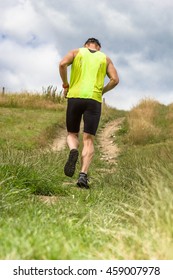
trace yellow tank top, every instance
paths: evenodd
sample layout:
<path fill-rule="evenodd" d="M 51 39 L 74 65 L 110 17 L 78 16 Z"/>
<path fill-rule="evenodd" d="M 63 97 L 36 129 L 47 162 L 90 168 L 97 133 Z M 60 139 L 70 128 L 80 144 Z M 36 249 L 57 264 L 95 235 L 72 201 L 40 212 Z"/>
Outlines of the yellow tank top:
<path fill-rule="evenodd" d="M 70 85 L 67 97 L 70 98 L 82 98 L 93 99 L 99 102 L 102 102 L 102 92 L 104 84 L 104 80 L 106 73 L 106 68 L 107 64 L 106 59 L 106 55 L 103 53 L 99 51 L 93 52 L 95 53 L 90 52 L 87 48 L 80 48 L 72 64 L 71 71 L 70 81 Z"/>

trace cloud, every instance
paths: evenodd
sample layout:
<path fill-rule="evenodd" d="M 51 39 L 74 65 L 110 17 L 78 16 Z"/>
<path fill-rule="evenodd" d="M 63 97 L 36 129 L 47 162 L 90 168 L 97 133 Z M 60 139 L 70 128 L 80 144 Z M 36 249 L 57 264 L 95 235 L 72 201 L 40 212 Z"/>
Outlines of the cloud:
<path fill-rule="evenodd" d="M 0 70 L 1 80 L 3 80 L 3 86 L 7 87 L 10 91 L 23 89 L 26 90 L 40 90 L 43 86 L 45 87 L 49 85 L 56 85 L 57 76 L 58 72 L 58 61 L 61 59 L 54 45 L 49 44 L 43 45 L 33 48 L 30 46 L 25 47 L 13 42 L 7 40 L 0 45 L 0 56 L 1 66 Z"/>
<path fill-rule="evenodd" d="M 36 35 L 41 28 L 41 24 L 39 27 L 39 17 L 35 11 L 34 10 L 30 2 L 28 1 L 17 1 L 19 2 L 15 5 L 10 5 L 7 10 L 7 7 L 2 15 L 1 32 L 3 32 L 9 38 L 20 43 L 21 44 L 26 44 L 31 40 L 33 39 L 35 33 Z"/>
<path fill-rule="evenodd" d="M 113 61 L 120 77 L 120 84 L 113 90 L 105 95 L 106 102 L 118 108 L 124 108 L 128 109 L 142 98 L 148 96 L 153 97 L 165 104 L 173 99 L 173 81 L 171 71 L 173 67 L 173 62 L 171 58 L 173 54 L 172 48 L 173 42 L 173 23 L 172 12 L 173 4 L 172 0 L 157 1 L 153 0 L 134 0 L 130 1 L 126 0 L 112 0 L 108 1 L 104 0 L 86 0 L 82 1 L 76 0 L 41 0 L 37 1 L 31 0 L 7 0 L 0 3 L 1 16 L 0 35 L 0 86 L 6 86 L 14 91 L 22 89 L 33 90 L 41 90 L 42 86 L 49 85 L 57 85 L 60 89 L 61 83 L 57 66 L 58 61 L 71 49 L 81 47 L 88 37 L 94 36 L 100 40 L 102 44 L 102 51 L 106 53 Z"/>

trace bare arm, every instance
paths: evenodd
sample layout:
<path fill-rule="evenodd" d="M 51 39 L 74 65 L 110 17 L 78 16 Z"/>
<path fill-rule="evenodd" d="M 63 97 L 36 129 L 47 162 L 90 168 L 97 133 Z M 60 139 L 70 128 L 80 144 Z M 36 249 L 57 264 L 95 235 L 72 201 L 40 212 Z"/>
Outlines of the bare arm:
<path fill-rule="evenodd" d="M 72 64 L 73 61 L 78 51 L 79 50 L 73 50 L 71 51 L 60 61 L 59 66 L 59 71 L 62 81 L 64 87 L 65 87 L 63 91 L 64 97 L 66 97 L 69 89 L 69 86 L 67 74 L 67 67 Z"/>
<path fill-rule="evenodd" d="M 78 51 L 79 50 L 73 50 L 71 51 L 60 61 L 59 66 L 59 71 L 62 81 L 64 85 L 68 85 L 67 69 L 67 67 L 71 64 L 72 64 L 73 61 Z"/>
<path fill-rule="evenodd" d="M 109 76 L 109 81 L 107 85 L 105 86 L 104 86 L 102 94 L 103 94 L 109 91 L 115 87 L 119 82 L 119 78 L 116 70 L 111 60 L 109 60 L 111 59 L 107 57 L 107 73 L 106 71 L 108 78 Z"/>

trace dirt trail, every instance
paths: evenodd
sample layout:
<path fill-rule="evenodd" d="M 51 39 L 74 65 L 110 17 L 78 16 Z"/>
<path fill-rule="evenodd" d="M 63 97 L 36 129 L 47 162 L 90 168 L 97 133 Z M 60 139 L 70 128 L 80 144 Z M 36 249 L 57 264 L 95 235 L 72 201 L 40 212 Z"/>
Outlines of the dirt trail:
<path fill-rule="evenodd" d="M 101 131 L 98 135 L 99 145 L 101 150 L 102 156 L 102 158 L 106 159 L 108 161 L 113 161 L 117 156 L 119 152 L 119 148 L 117 146 L 114 142 L 115 136 L 116 131 L 118 131 L 124 119 L 125 118 L 119 118 L 107 123 L 106 125 Z M 59 135 L 56 139 L 54 139 L 52 146 L 51 144 L 51 149 L 54 151 L 60 151 L 66 147 L 66 139 L 67 133 L 65 129 L 62 129 Z"/>
<path fill-rule="evenodd" d="M 64 149 L 65 149 L 66 145 L 66 141 L 67 131 L 64 129 L 62 129 L 59 134 L 59 136 L 55 139 L 54 140 L 52 146 L 51 144 L 51 149 L 54 151 L 60 151 Z"/>
<path fill-rule="evenodd" d="M 108 162 L 115 162 L 116 159 L 119 153 L 119 149 L 115 142 L 114 141 L 116 136 L 115 135 L 116 131 L 118 131 L 124 119 L 125 118 L 118 118 L 106 124 L 106 125 L 102 131 L 100 132 L 98 136 L 100 148 L 102 156 L 101 158 L 102 160 L 106 160 Z"/>
<path fill-rule="evenodd" d="M 120 152 L 118 147 L 114 141 L 116 136 L 115 135 L 116 131 L 118 131 L 124 119 L 125 118 L 119 118 L 107 123 L 105 127 L 100 131 L 98 135 L 99 145 L 101 153 L 101 160 L 105 160 L 110 163 L 114 163 L 116 166 L 116 160 L 119 153 Z M 60 132 L 60 133 L 58 137 L 53 141 L 53 143 L 50 148 L 55 152 L 59 152 L 60 151 L 66 147 L 66 139 L 67 133 L 65 129 Z M 45 203 L 49 205 L 54 204 L 57 200 L 57 196 L 40 196 L 40 200 Z M 111 168 L 111 170 L 107 169 L 103 170 L 103 169 L 100 171 L 105 172 L 113 172 L 115 168 Z"/>

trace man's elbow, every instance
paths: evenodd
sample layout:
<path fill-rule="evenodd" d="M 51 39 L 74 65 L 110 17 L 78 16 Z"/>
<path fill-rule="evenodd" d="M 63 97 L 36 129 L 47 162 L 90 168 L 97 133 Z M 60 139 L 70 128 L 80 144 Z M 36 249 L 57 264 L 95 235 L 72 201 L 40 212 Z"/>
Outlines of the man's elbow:
<path fill-rule="evenodd" d="M 117 86 L 119 82 L 119 77 L 118 76 L 116 77 L 111 79 L 113 87 Z"/>
<path fill-rule="evenodd" d="M 63 60 L 61 60 L 59 64 L 59 69 L 63 69 L 67 67 L 67 63 Z"/>

